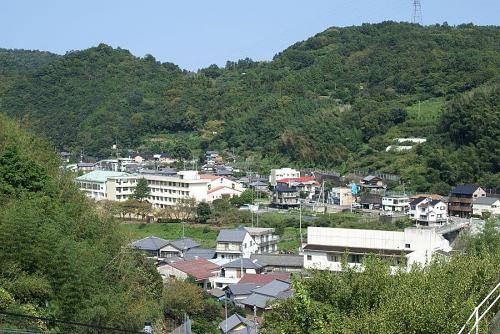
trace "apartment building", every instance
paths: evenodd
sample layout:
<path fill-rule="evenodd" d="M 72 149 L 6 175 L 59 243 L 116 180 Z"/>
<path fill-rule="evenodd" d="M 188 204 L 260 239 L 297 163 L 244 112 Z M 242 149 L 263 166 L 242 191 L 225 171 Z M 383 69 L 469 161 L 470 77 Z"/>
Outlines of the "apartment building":
<path fill-rule="evenodd" d="M 347 264 L 351 267 L 362 269 L 363 258 L 371 254 L 390 262 L 393 271 L 400 265 L 408 267 L 415 263 L 424 265 L 430 262 L 434 253 L 439 250 L 447 252 L 452 251 L 449 242 L 441 235 L 436 233 L 435 229 L 413 228 L 407 228 L 403 231 L 388 231 L 356 229 L 307 227 L 307 243 L 304 247 L 304 268 L 309 269 L 316 269 L 338 271 L 342 270 L 342 258 L 347 255 Z"/>

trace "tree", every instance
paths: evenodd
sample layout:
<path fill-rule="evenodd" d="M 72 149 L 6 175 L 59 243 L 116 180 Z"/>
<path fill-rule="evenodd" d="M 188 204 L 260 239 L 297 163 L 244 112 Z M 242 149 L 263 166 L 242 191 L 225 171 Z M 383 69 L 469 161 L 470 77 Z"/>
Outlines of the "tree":
<path fill-rule="evenodd" d="M 200 223 L 206 223 L 207 221 L 210 217 L 212 213 L 211 209 L 209 204 L 205 202 L 200 202 L 196 208 L 197 220 Z"/>
<path fill-rule="evenodd" d="M 150 189 L 149 189 L 147 180 L 144 178 L 139 178 L 137 182 L 137 184 L 132 197 L 137 200 L 142 201 L 146 198 L 147 198 L 150 193 Z"/>
<path fill-rule="evenodd" d="M 172 150 L 172 157 L 181 161 L 183 161 L 191 159 L 191 151 L 185 142 L 176 142 Z"/>
<path fill-rule="evenodd" d="M 254 190 L 250 189 L 246 189 L 246 190 L 242 192 L 240 196 L 234 196 L 230 198 L 230 203 L 235 206 L 239 206 L 247 204 L 253 204 L 254 200 L 256 197 L 256 193 Z"/>
<path fill-rule="evenodd" d="M 196 285 L 174 278 L 170 278 L 165 281 L 163 291 L 162 301 L 163 309 L 165 314 L 176 319 L 182 319 L 184 312 L 191 316 L 196 315 L 202 312 L 204 308 L 204 293 L 203 289 Z"/>

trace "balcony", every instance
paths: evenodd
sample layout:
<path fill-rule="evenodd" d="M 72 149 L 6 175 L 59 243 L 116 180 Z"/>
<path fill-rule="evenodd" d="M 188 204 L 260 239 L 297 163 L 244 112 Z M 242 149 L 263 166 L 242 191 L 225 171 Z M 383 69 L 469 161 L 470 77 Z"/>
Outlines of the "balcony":
<path fill-rule="evenodd" d="M 269 238 L 267 239 L 269 240 L 262 241 L 259 243 L 259 247 L 264 247 L 270 245 L 277 244 L 279 237 L 277 236 L 273 236 Z"/>
<path fill-rule="evenodd" d="M 468 212 L 472 212 L 472 207 L 470 206 L 454 205 L 450 205 L 448 208 L 448 209 L 450 212 L 455 211 Z"/>
<path fill-rule="evenodd" d="M 472 204 L 473 200 L 472 198 L 464 197 L 450 196 L 448 202 L 451 203 L 463 203 Z"/>

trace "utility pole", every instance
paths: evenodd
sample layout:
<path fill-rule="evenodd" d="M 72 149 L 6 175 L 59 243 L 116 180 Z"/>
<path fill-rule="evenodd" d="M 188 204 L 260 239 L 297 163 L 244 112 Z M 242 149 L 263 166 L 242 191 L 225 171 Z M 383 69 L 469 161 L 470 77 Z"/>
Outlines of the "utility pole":
<path fill-rule="evenodd" d="M 422 25 L 422 13 L 421 4 L 420 0 L 413 0 L 413 8 L 412 23 Z"/>
<path fill-rule="evenodd" d="M 300 242 L 299 251 L 301 254 L 303 250 L 302 249 L 302 212 L 300 198 L 299 201 L 299 228 Z"/>

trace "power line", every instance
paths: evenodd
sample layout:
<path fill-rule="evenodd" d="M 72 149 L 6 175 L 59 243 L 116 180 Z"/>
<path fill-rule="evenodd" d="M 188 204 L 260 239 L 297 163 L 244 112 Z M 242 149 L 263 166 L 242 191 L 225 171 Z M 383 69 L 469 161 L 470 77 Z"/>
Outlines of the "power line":
<path fill-rule="evenodd" d="M 412 23 L 422 25 L 422 13 L 421 4 L 420 0 L 413 0 L 413 8 Z"/>
<path fill-rule="evenodd" d="M 40 317 L 34 316 L 15 313 L 10 312 L 0 311 L 0 315 L 2 315 L 14 317 L 23 318 L 42 321 L 50 323 L 56 323 L 69 325 L 81 327 L 90 328 L 101 330 L 118 332 L 127 333 L 142 334 L 142 332 L 134 331 L 121 328 L 107 327 L 98 325 L 81 323 L 72 321 L 58 320 L 59 319 Z"/>

